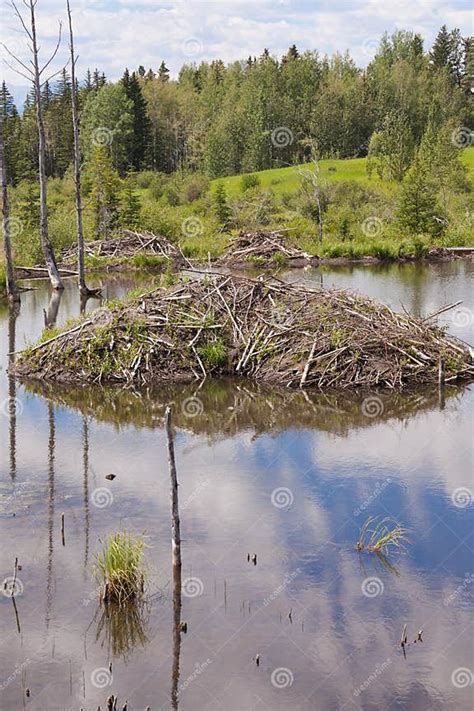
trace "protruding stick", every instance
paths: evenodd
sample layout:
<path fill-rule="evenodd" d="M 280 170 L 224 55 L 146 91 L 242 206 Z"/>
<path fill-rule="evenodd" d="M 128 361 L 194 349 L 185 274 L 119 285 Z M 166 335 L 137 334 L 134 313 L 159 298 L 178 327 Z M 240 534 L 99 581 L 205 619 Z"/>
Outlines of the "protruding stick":
<path fill-rule="evenodd" d="M 11 593 L 12 598 L 14 597 L 15 593 L 15 589 L 16 581 L 18 566 L 18 557 L 15 558 L 14 569 L 14 573 L 12 585 L 12 595 Z"/>
<path fill-rule="evenodd" d="M 62 545 L 65 546 L 65 516 L 64 511 L 61 515 L 61 531 Z"/>
<path fill-rule="evenodd" d="M 441 358 L 440 356 L 439 361 L 438 382 L 440 387 L 443 387 L 445 384 L 445 360 L 442 356 Z"/>
<path fill-rule="evenodd" d="M 407 624 L 405 624 L 403 628 L 401 639 L 401 646 L 404 647 L 407 642 Z"/>
<path fill-rule="evenodd" d="M 171 524 L 172 536 L 172 560 L 173 566 L 181 566 L 180 528 L 180 524 L 178 500 L 178 487 L 174 447 L 173 437 L 171 423 L 171 409 L 167 407 L 165 413 L 165 428 L 167 437 L 169 466 L 171 482 L 171 504 L 172 520 Z"/>

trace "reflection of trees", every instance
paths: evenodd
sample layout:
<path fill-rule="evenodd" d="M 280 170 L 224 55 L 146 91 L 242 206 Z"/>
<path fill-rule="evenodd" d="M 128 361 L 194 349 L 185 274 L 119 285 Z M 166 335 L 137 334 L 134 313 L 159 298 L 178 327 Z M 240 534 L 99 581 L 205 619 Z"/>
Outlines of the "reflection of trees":
<path fill-rule="evenodd" d="M 113 603 L 101 604 L 97 611 L 93 621 L 97 622 L 95 639 L 101 646 L 106 648 L 108 656 L 121 657 L 126 661 L 132 650 L 137 647 L 144 647 L 150 642 L 146 632 L 149 616 L 149 609 L 145 602 L 133 601 L 120 605 Z"/>
<path fill-rule="evenodd" d="M 309 428 L 344 435 L 356 428 L 365 428 L 391 419 L 404 420 L 420 412 L 438 409 L 438 390 L 428 387 L 399 391 L 379 391 L 379 396 L 384 410 L 374 418 L 364 415 L 363 402 L 369 393 L 362 391 L 331 391 L 291 390 L 259 384 L 246 380 L 208 380 L 198 389 L 194 384 L 180 385 L 164 385 L 157 391 L 140 392 L 109 387 L 79 386 L 64 386 L 57 384 L 34 382 L 26 384 L 30 390 L 68 407 L 78 408 L 84 415 L 120 426 L 132 424 L 139 427 L 162 427 L 165 404 L 174 402 L 174 426 L 211 437 L 232 435 L 245 430 L 254 431 L 256 435 L 267 432 Z M 453 387 L 446 391 L 446 399 L 459 396 L 464 389 Z M 189 411 L 189 398 L 195 398 L 197 410 Z"/>
<path fill-rule="evenodd" d="M 53 290 L 50 299 L 47 310 L 43 309 L 44 317 L 44 321 L 45 327 L 50 328 L 54 327 L 56 323 L 60 304 L 63 292 L 57 290 Z"/>
<path fill-rule="evenodd" d="M 178 690 L 180 670 L 181 634 L 181 613 L 182 607 L 181 584 L 181 565 L 173 565 L 173 655 L 171 700 L 173 709 L 178 710 Z"/>
<path fill-rule="evenodd" d="M 89 462 L 89 439 L 88 422 L 87 417 L 83 417 L 83 430 L 82 434 L 83 456 L 83 493 L 84 515 L 84 575 L 87 576 L 89 549 L 90 513 L 89 510 L 89 484 L 88 480 Z"/>
<path fill-rule="evenodd" d="M 48 549 L 47 570 L 46 593 L 46 612 L 45 619 L 47 629 L 49 626 L 52 602 L 53 566 L 54 540 L 54 523 L 55 501 L 55 473 L 54 469 L 55 447 L 55 419 L 54 408 L 52 404 L 48 402 L 48 421 L 49 429 L 48 452 Z"/>
<path fill-rule="evenodd" d="M 16 477 L 16 434 L 17 414 L 16 381 L 13 375 L 8 373 L 8 404 L 9 426 L 9 443 L 10 465 L 10 475 L 13 482 Z M 8 327 L 8 350 L 9 348 L 8 363 L 9 366 L 13 365 L 15 360 L 16 336 L 16 321 L 19 314 L 20 308 L 19 304 L 12 304 L 9 306 Z"/>

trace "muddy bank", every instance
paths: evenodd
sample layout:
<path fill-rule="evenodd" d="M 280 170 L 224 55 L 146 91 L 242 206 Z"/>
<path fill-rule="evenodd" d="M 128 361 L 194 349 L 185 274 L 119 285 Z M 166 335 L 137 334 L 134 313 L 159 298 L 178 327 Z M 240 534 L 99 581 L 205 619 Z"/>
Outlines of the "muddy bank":
<path fill-rule="evenodd" d="M 448 336 L 428 319 L 420 319 L 394 312 L 379 302 L 344 291 L 332 290 L 319 291 L 269 278 L 265 280 L 212 273 L 193 280 L 183 279 L 175 286 L 157 289 L 128 303 L 101 309 L 61 333 L 47 336 L 43 342 L 23 352 L 14 369 L 18 375 L 60 382 L 105 382 L 142 386 L 161 382 L 199 380 L 207 377 L 242 376 L 287 387 L 387 387 L 391 388 L 437 382 L 440 358 L 444 359 L 447 382 L 474 380 L 474 364 L 465 345 Z"/>

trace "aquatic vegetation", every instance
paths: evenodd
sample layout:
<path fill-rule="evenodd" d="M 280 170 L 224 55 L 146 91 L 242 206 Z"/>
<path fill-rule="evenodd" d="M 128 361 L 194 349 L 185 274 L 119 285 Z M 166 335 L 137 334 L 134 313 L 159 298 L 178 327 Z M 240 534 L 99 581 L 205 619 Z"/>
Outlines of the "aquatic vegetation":
<path fill-rule="evenodd" d="M 107 540 L 101 553 L 97 554 L 94 569 L 95 576 L 101 583 L 101 601 L 106 603 L 113 602 L 121 605 L 132 600 L 136 600 L 143 594 L 146 580 L 146 573 L 143 560 L 144 551 L 146 546 L 144 540 L 126 532 L 120 532 L 111 535 Z"/>
<path fill-rule="evenodd" d="M 407 534 L 409 530 L 388 518 L 378 520 L 378 517 L 368 517 L 361 528 L 356 546 L 357 551 L 366 550 L 380 555 L 389 553 L 391 547 L 398 548 L 403 547 L 404 542 L 408 542 Z"/>

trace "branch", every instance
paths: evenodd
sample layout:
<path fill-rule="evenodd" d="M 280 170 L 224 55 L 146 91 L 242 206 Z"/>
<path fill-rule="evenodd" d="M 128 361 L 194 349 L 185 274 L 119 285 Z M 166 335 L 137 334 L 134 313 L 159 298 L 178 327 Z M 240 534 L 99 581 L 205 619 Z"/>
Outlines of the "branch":
<path fill-rule="evenodd" d="M 10 4 L 12 5 L 13 9 L 26 33 L 30 39 L 30 40 L 34 40 L 33 39 L 31 32 L 26 25 L 23 19 L 21 14 L 18 9 L 17 5 L 15 4 L 14 0 L 10 0 Z M 28 7 L 27 3 L 23 0 L 24 4 Z"/>
<path fill-rule="evenodd" d="M 31 74 L 27 75 L 22 72 L 9 62 L 5 59 L 4 60 L 5 64 L 17 74 L 25 78 L 29 81 L 33 81 L 33 77 Z"/>
<path fill-rule="evenodd" d="M 59 23 L 59 27 L 58 40 L 55 49 L 53 53 L 47 62 L 42 68 L 39 72 L 40 76 L 51 63 L 54 59 L 59 49 L 60 43 L 61 43 L 62 29 L 62 24 L 60 20 Z"/>
<path fill-rule="evenodd" d="M 44 86 L 44 84 L 45 84 L 56 76 L 60 74 L 69 64 L 69 60 L 68 60 L 65 65 L 55 72 L 54 73 L 50 75 L 40 83 L 40 86 Z"/>
<path fill-rule="evenodd" d="M 5 43 L 1 43 L 3 47 L 10 56 L 23 67 L 26 71 L 30 72 L 31 71 L 27 65 L 14 54 L 10 51 Z"/>

